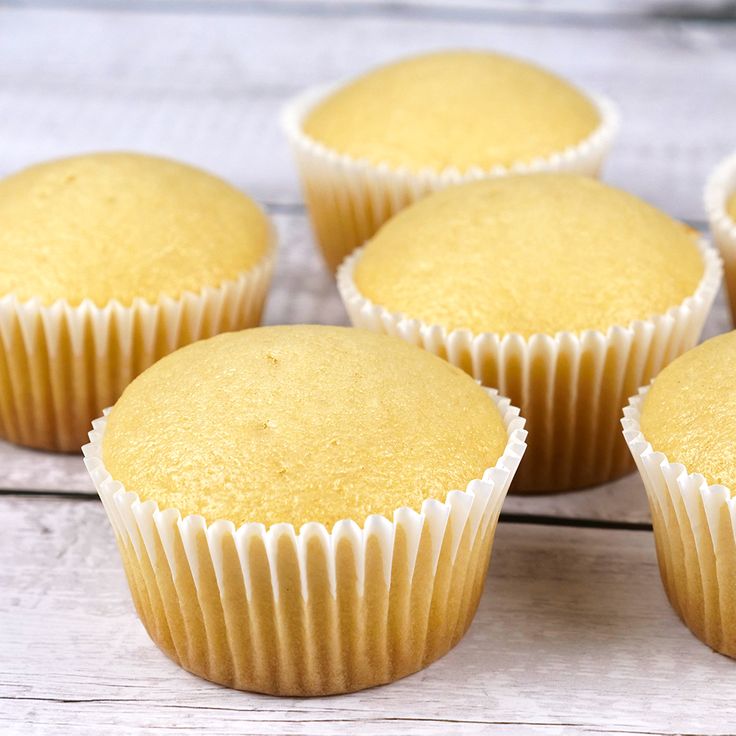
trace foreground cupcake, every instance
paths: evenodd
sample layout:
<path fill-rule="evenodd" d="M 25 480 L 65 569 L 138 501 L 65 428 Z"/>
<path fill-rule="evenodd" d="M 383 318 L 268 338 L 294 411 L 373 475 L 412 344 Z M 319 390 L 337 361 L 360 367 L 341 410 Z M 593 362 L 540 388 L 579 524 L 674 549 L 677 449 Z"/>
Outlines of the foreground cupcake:
<path fill-rule="evenodd" d="M 705 195 L 705 205 L 714 239 L 721 253 L 724 262 L 726 282 L 733 320 L 736 325 L 736 152 L 720 164 L 709 179 Z"/>
<path fill-rule="evenodd" d="M 375 233 L 379 226 L 400 209 L 429 192 L 460 181 L 540 170 L 597 173 L 616 130 L 616 114 L 610 102 L 590 98 L 562 79 L 534 65 L 498 54 L 467 51 L 449 51 L 410 58 L 372 71 L 345 85 L 308 91 L 289 106 L 282 120 L 297 160 L 314 229 L 328 266 L 334 270 L 348 253 Z"/>
<path fill-rule="evenodd" d="M 197 675 L 237 688 L 278 694 L 309 695 L 350 691 L 388 682 L 420 669 L 455 645 L 469 626 L 481 593 L 500 507 L 525 446 L 523 422 L 511 405 L 445 362 L 399 340 L 349 328 L 294 326 L 265 328 L 224 335 L 189 346 L 161 360 L 131 383 L 107 418 L 97 422 L 83 453 L 114 528 L 136 607 L 151 637 L 170 657 Z"/>
<path fill-rule="evenodd" d="M 696 343 L 722 274 L 718 256 L 693 231 L 631 195 L 582 176 L 566 174 L 537 174 L 460 185 L 429 196 L 396 216 L 363 248 L 347 258 L 338 275 L 338 285 L 353 325 L 397 335 L 450 361 L 487 385 L 496 387 L 522 409 L 530 434 L 528 456 L 517 477 L 518 490 L 541 492 L 582 487 L 610 480 L 631 468 L 631 460 L 618 430 L 618 418 L 627 398 L 673 358 Z"/>
<path fill-rule="evenodd" d="M 0 182 L 0 437 L 17 443 L 50 450 L 77 451 L 85 439 L 90 421 L 115 400 L 133 377 L 163 355 L 186 343 L 227 330 L 258 324 L 270 277 L 274 250 L 273 233 L 265 215 L 253 201 L 223 181 L 191 167 L 163 159 L 133 154 L 109 153 L 75 157 L 34 166 Z"/>
<path fill-rule="evenodd" d="M 719 652 L 736 658 L 736 480 L 736 331 L 712 339 L 683 355 L 662 371 L 649 389 L 642 389 L 625 410 L 624 435 L 644 481 L 652 515 L 660 573 L 671 604 L 696 636 Z"/>

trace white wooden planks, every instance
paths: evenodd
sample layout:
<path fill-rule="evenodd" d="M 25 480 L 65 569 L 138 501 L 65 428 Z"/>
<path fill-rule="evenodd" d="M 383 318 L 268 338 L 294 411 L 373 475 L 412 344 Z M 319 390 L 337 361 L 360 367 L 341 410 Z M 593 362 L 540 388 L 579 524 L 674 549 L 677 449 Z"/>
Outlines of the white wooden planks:
<path fill-rule="evenodd" d="M 502 524 L 498 531 L 489 581 L 476 619 L 468 635 L 452 653 L 423 672 L 392 685 L 352 695 L 317 699 L 280 699 L 226 690 L 187 674 L 168 660 L 148 639 L 131 605 L 112 535 L 99 502 L 0 497 L 0 543 L 0 629 L 3 645 L 0 661 L 0 732 L 32 733 L 117 734 L 195 732 L 200 729 L 210 734 L 388 733 L 427 734 L 466 733 L 519 734 L 597 733 L 732 734 L 736 716 L 733 694 L 733 664 L 695 640 L 670 609 L 660 586 L 650 532 Z"/>
<path fill-rule="evenodd" d="M 362 16 L 337 12 L 300 12 L 297 3 L 278 4 L 274 12 L 246 3 L 235 12 L 202 12 L 203 3 L 165 3 L 142 3 L 147 12 L 117 11 L 110 2 L 92 10 L 4 9 L 0 61 L 0 172 L 7 172 L 47 157 L 100 148 L 135 148 L 174 156 L 210 168 L 267 201 L 298 202 L 297 180 L 275 118 L 284 101 L 304 86 L 357 73 L 374 64 L 420 50 L 462 46 L 493 48 L 537 60 L 586 87 L 608 93 L 623 107 L 624 129 L 607 170 L 611 181 L 632 189 L 680 217 L 702 221 L 701 191 L 704 178 L 716 161 L 736 146 L 731 123 L 736 113 L 732 81 L 736 75 L 736 28 L 735 24 L 651 22 L 620 24 L 599 23 L 583 27 L 574 22 L 542 23 L 504 22 L 502 12 L 469 21 L 462 13 L 448 12 L 434 19 L 407 12 L 385 16 L 378 12 Z"/>

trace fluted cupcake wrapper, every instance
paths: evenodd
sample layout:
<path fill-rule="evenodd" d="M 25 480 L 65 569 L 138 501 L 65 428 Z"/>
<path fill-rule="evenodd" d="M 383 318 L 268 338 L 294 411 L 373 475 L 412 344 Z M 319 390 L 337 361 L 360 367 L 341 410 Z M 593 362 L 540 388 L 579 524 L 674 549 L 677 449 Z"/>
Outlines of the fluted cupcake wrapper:
<path fill-rule="evenodd" d="M 362 527 L 352 520 L 338 521 L 329 532 L 321 523 L 307 523 L 297 533 L 291 525 L 248 523 L 237 528 L 229 521 L 216 521 L 208 526 L 201 516 L 182 517 L 176 509 L 159 510 L 155 501 L 143 502 L 111 477 L 101 460 L 106 418 L 95 420 L 84 459 L 114 529 L 136 608 L 151 638 L 175 661 L 197 675 L 234 688 L 284 695 L 310 695 L 347 692 L 385 683 L 419 670 L 449 650 L 461 638 L 471 622 L 481 594 L 500 508 L 525 448 L 524 421 L 510 402 L 489 391 L 501 414 L 508 433 L 508 444 L 496 465 L 462 491 L 450 490 L 445 500 L 425 500 L 420 511 L 398 508 L 392 521 L 376 514 L 367 518 Z"/>
<path fill-rule="evenodd" d="M 696 344 L 720 284 L 722 268 L 718 254 L 703 238 L 697 242 L 704 261 L 704 274 L 695 293 L 664 314 L 605 331 L 589 330 L 581 333 L 563 332 L 552 335 L 537 334 L 528 338 L 518 334 L 473 333 L 466 329 L 449 330 L 379 306 L 361 294 L 352 276 L 361 255 L 361 248 L 347 258 L 336 276 L 339 290 L 353 326 L 399 337 L 439 356 L 466 371 L 484 385 L 495 387 L 523 411 L 529 433 L 529 450 L 511 491 L 517 492 L 551 492 L 585 487 L 610 480 L 632 469 L 631 459 L 619 432 L 618 420 L 628 397 L 676 357 Z"/>
<path fill-rule="evenodd" d="M 705 192 L 705 206 L 714 240 L 720 251 L 724 264 L 726 283 L 733 321 L 736 325 L 736 222 L 726 213 L 726 205 L 729 198 L 736 193 L 736 151 L 718 165 L 708 181 Z"/>
<path fill-rule="evenodd" d="M 658 563 L 663 584 L 672 606 L 695 635 L 715 650 L 736 658 L 736 498 L 732 498 L 729 489 L 721 485 L 709 485 L 701 474 L 691 473 L 681 464 L 670 462 L 663 453 L 655 451 L 642 433 L 640 423 L 642 404 L 649 388 L 644 387 L 632 398 L 624 410 L 623 435 L 644 482 L 652 517 Z"/>
<path fill-rule="evenodd" d="M 162 295 L 155 304 L 138 298 L 129 307 L 113 300 L 102 308 L 87 299 L 75 307 L 61 299 L 48 306 L 35 299 L 23 302 L 13 295 L 0 298 L 0 438 L 28 446 L 60 451 L 77 451 L 85 441 L 91 421 L 116 400 L 134 377 L 164 355 L 188 343 L 226 331 L 254 326 L 259 323 L 273 268 L 275 246 L 272 242 L 263 258 L 249 270 L 217 287 L 205 287 L 199 293 L 185 292 L 179 299 Z"/>
<path fill-rule="evenodd" d="M 509 166 L 498 165 L 486 170 L 477 166 L 466 170 L 450 167 L 440 171 L 428 169 L 417 172 L 383 163 L 376 164 L 336 152 L 305 134 L 302 124 L 310 110 L 340 86 L 330 85 L 307 90 L 289 103 L 282 112 L 282 124 L 300 172 L 305 198 L 316 237 L 327 265 L 334 272 L 347 254 L 370 238 L 382 224 L 397 212 L 425 195 L 453 184 L 514 174 L 542 172 L 573 172 L 596 176 L 614 140 L 619 124 L 618 109 L 610 99 L 598 95 L 591 97 L 598 109 L 601 121 L 596 130 L 578 144 L 554 154 Z"/>

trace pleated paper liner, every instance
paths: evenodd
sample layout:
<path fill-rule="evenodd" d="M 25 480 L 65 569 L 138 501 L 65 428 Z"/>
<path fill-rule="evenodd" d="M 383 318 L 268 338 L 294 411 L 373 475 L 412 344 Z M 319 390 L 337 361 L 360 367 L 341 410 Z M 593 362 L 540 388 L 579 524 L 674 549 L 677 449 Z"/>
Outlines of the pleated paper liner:
<path fill-rule="evenodd" d="M 718 253 L 703 239 L 697 242 L 704 261 L 704 274 L 695 293 L 663 314 L 605 331 L 589 330 L 581 333 L 563 332 L 552 335 L 538 334 L 528 338 L 515 334 L 474 333 L 465 329 L 448 331 L 440 325 L 430 325 L 406 315 L 391 312 L 361 295 L 352 277 L 362 252 L 362 248 L 349 256 L 339 270 L 336 282 L 353 326 L 400 337 L 443 358 L 466 371 L 484 385 L 495 387 L 523 411 L 529 433 L 527 457 L 516 476 L 512 492 L 552 492 L 576 489 L 607 482 L 633 469 L 631 458 L 619 430 L 619 417 L 628 397 L 676 357 L 696 344 L 720 283 L 722 268 Z"/>
<path fill-rule="evenodd" d="M 368 517 L 362 527 L 352 520 L 341 520 L 329 531 L 317 521 L 303 525 L 297 534 L 291 525 L 248 523 L 238 528 L 224 519 L 208 525 L 200 515 L 182 518 L 176 509 L 159 510 L 155 501 L 142 502 L 108 474 L 101 457 L 106 418 L 97 419 L 84 450 L 86 464 L 112 524 L 138 614 L 154 642 L 179 665 L 202 677 L 234 688 L 283 695 L 315 695 L 353 691 L 388 682 L 417 671 L 447 652 L 458 642 L 472 621 L 483 586 L 500 508 L 525 447 L 524 421 L 508 400 L 487 391 L 501 413 L 508 433 L 508 444 L 496 465 L 462 491 L 451 490 L 445 500 L 425 500 L 420 511 L 398 508 L 392 522 L 378 514 Z"/>
<path fill-rule="evenodd" d="M 385 163 L 377 164 L 338 153 L 310 137 L 303 131 L 302 123 L 312 108 L 341 85 L 331 85 L 307 90 L 287 105 L 282 114 L 282 125 L 299 169 L 306 202 L 319 246 L 330 270 L 335 271 L 346 255 L 370 238 L 393 214 L 429 193 L 456 183 L 520 173 L 549 172 L 573 172 L 591 175 L 598 173 L 615 137 L 619 123 L 618 109 L 609 99 L 596 95 L 591 98 L 598 108 L 601 122 L 597 129 L 578 144 L 557 153 L 508 167 L 499 165 L 489 169 L 474 167 L 465 171 L 450 167 L 441 171 L 428 169 L 417 172 L 404 168 L 395 168 Z"/>
<path fill-rule="evenodd" d="M 642 405 L 648 389 L 643 387 L 624 410 L 623 434 L 643 480 L 651 512 L 660 574 L 671 605 L 694 634 L 713 649 L 731 657 L 736 657 L 736 500 L 729 489 L 721 485 L 709 485 L 701 474 L 691 473 L 682 464 L 669 462 L 663 453 L 655 451 L 641 432 L 640 419 Z"/>
<path fill-rule="evenodd" d="M 186 292 L 179 298 L 161 296 L 155 304 L 138 298 L 128 307 L 114 300 L 102 308 L 87 300 L 75 307 L 60 299 L 47 307 L 36 298 L 21 303 L 13 294 L 0 299 L 0 438 L 19 444 L 56 451 L 77 451 L 86 440 L 91 421 L 116 400 L 134 377 L 164 355 L 184 345 L 225 331 L 241 329 L 259 324 L 271 276 L 275 254 L 275 241 L 261 260 L 251 269 L 217 287 L 205 287 L 199 293 Z"/>
<path fill-rule="evenodd" d="M 730 217 L 726 211 L 727 200 L 736 192 L 736 151 L 717 167 L 708 181 L 705 193 L 705 206 L 714 240 L 719 249 L 724 262 L 725 276 L 733 321 L 736 325 L 736 222 Z"/>

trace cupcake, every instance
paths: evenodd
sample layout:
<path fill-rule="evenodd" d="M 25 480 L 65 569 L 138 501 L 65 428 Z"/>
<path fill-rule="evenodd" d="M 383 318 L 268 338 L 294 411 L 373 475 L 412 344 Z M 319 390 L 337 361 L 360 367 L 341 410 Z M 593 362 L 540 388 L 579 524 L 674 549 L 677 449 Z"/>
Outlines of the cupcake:
<path fill-rule="evenodd" d="M 252 200 L 221 180 L 189 166 L 159 158 L 127 153 L 102 153 L 38 164 L 0 182 L 0 439 L 47 450 L 76 451 L 85 440 L 91 420 L 117 399 L 130 380 L 160 357 L 185 344 L 220 332 L 258 325 L 271 273 L 275 247 L 273 231 L 265 215 Z"/>
<path fill-rule="evenodd" d="M 630 401 L 623 420 L 624 435 L 644 481 L 652 516 L 658 562 L 663 583 L 672 606 L 695 635 L 716 651 L 736 658 L 736 453 L 736 375 L 733 368 L 736 361 L 736 331 L 711 339 L 683 355 L 665 368 L 648 389 L 642 389 Z"/>
<path fill-rule="evenodd" d="M 167 655 L 192 673 L 231 687 L 274 694 L 311 695 L 352 691 L 395 680 L 426 666 L 456 644 L 470 624 L 482 590 L 500 506 L 525 447 L 523 422 L 510 404 L 447 363 L 400 340 L 350 328 L 289 325 L 230 333 L 190 345 L 162 359 L 131 383 L 107 417 L 97 421 L 83 454 L 112 523 L 136 607 L 152 639 Z"/>
<path fill-rule="evenodd" d="M 705 197 L 705 205 L 714 240 L 720 251 L 724 262 L 726 282 L 733 320 L 736 325 L 736 152 L 719 165 L 708 181 Z"/>
<path fill-rule="evenodd" d="M 305 92 L 284 110 L 283 124 L 300 170 L 306 200 L 319 246 L 330 269 L 334 271 L 347 254 L 374 234 L 381 224 L 402 208 L 433 191 L 458 182 L 538 171 L 568 171 L 597 174 L 617 129 L 617 115 L 610 101 L 588 96 L 557 76 L 530 63 L 497 54 L 475 51 L 447 51 L 406 59 L 371 71 L 349 83 Z"/>
<path fill-rule="evenodd" d="M 494 386 L 522 409 L 530 435 L 528 456 L 518 475 L 515 490 L 539 492 L 568 490 L 608 481 L 631 469 L 631 459 L 618 430 L 618 419 L 628 396 L 697 340 L 720 281 L 721 267 L 717 254 L 689 228 L 629 194 L 580 175 L 546 173 L 467 183 L 434 194 L 409 207 L 386 224 L 366 246 L 347 258 L 338 275 L 339 288 L 353 325 L 402 337 L 458 365 L 487 386 Z"/>

